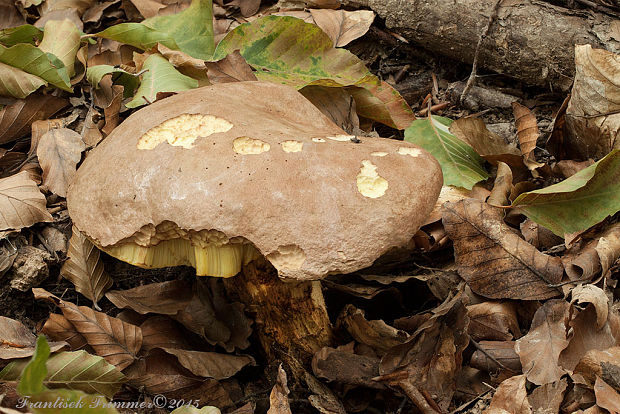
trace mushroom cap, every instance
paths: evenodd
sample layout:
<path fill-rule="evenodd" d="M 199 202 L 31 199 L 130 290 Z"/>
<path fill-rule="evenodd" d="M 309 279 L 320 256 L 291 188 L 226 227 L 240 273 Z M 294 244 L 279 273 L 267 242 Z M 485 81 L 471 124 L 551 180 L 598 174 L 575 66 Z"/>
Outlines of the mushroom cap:
<path fill-rule="evenodd" d="M 368 266 L 390 248 L 404 245 L 411 239 L 433 208 L 443 182 L 440 166 L 429 153 L 410 143 L 389 139 L 360 137 L 361 143 L 352 142 L 348 135 L 295 90 L 287 86 L 261 82 L 238 82 L 214 85 L 183 92 L 152 104 L 134 113 L 123 122 L 85 159 L 68 191 L 67 200 L 69 213 L 77 228 L 103 249 L 128 241 L 147 246 L 168 238 L 183 237 L 189 233 L 202 235 L 202 239 L 246 240 L 274 265 L 281 277 L 312 280 L 334 273 L 349 273 Z"/>

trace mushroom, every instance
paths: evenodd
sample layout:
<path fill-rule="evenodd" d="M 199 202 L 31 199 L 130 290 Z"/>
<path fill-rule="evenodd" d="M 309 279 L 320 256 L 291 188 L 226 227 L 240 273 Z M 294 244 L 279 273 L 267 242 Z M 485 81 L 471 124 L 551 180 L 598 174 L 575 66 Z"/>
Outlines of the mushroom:
<path fill-rule="evenodd" d="M 304 357 L 328 344 L 332 335 L 319 280 L 330 274 L 346 274 L 368 266 L 390 248 L 407 244 L 431 211 L 442 187 L 442 173 L 434 157 L 413 144 L 395 140 L 349 136 L 294 89 L 281 85 L 259 82 L 240 82 L 215 85 L 183 92 L 139 110 L 117 127 L 84 161 L 67 193 L 68 211 L 76 227 L 102 250 L 123 261 L 146 268 L 186 265 L 195 266 L 197 275 L 229 278 L 225 282 L 256 315 L 259 337 L 268 354 L 275 344 Z"/>

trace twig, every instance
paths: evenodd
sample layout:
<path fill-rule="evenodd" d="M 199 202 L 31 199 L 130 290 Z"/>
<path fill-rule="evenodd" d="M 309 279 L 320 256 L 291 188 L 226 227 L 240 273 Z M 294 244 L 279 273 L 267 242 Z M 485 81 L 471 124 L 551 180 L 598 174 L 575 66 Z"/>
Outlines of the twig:
<path fill-rule="evenodd" d="M 434 105 L 429 108 L 427 107 L 421 110 L 418 114 L 421 116 L 425 116 L 429 111 L 434 112 L 441 110 L 449 106 L 451 104 L 448 102 L 441 102 L 441 103 Z"/>
<path fill-rule="evenodd" d="M 484 397 L 484 396 L 490 392 L 490 390 L 488 390 L 481 393 L 475 397 L 473 399 L 462 404 L 449 413 L 450 414 L 455 414 L 463 410 L 469 406 L 473 403 L 479 400 Z"/>
<path fill-rule="evenodd" d="M 414 385 L 407 381 L 402 381 L 397 384 L 405 393 L 408 397 L 416 406 L 423 414 L 439 414 L 441 413 L 431 406 L 424 396 Z"/>
<path fill-rule="evenodd" d="M 461 95 L 459 100 L 461 104 L 462 104 L 469 91 L 474 84 L 476 76 L 479 56 L 482 43 L 486 38 L 494 22 L 497 18 L 500 6 L 503 0 L 497 0 L 497 1 L 489 17 L 487 24 L 480 37 L 476 46 L 474 57 L 472 65 L 472 70 L 469 77 L 464 89 Z"/>

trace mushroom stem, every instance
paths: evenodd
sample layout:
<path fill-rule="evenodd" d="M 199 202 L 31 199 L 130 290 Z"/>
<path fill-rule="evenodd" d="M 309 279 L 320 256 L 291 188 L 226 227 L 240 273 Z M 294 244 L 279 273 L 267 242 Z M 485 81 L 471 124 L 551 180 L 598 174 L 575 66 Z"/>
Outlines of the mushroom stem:
<path fill-rule="evenodd" d="M 301 281 L 285 282 L 277 276 L 277 272 L 266 260 L 256 260 L 243 267 L 242 272 L 233 278 L 223 280 L 229 293 L 238 297 L 255 317 L 257 335 L 268 359 L 275 359 L 277 351 L 283 351 L 307 363 L 315 352 L 332 342 L 333 335 L 321 288 L 320 281 Z"/>

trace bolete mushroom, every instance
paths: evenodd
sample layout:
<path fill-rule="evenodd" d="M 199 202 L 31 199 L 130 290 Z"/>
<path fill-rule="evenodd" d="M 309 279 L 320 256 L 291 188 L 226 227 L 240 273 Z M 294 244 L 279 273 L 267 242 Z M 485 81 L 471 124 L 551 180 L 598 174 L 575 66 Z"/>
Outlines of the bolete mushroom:
<path fill-rule="evenodd" d="M 308 354 L 327 344 L 332 333 L 318 280 L 330 274 L 349 273 L 368 266 L 390 248 L 407 244 L 431 211 L 441 189 L 442 175 L 437 161 L 425 151 L 409 143 L 395 140 L 362 137 L 360 142 L 344 132 L 293 88 L 262 82 L 238 82 L 210 86 L 183 92 L 143 108 L 126 119 L 86 158 L 67 194 L 68 211 L 76 227 L 107 253 L 131 264 L 148 268 L 182 265 L 195 266 L 197 275 L 228 277 L 244 272 L 226 283 L 257 315 L 259 337 L 268 351 L 273 343 Z M 244 266 L 262 257 L 274 267 L 270 273 L 265 265 Z"/>

